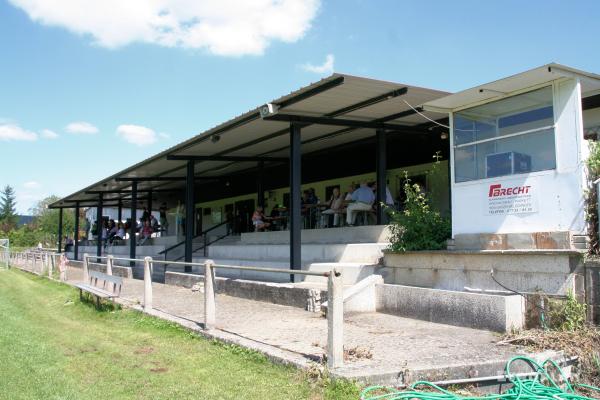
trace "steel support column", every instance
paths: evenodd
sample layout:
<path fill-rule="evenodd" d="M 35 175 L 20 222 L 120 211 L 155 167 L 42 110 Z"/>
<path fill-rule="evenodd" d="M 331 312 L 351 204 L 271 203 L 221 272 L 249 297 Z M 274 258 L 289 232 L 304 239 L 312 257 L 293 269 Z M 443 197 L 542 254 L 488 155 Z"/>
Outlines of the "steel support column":
<path fill-rule="evenodd" d="M 130 223 L 129 232 L 129 236 L 130 252 L 129 257 L 134 260 L 136 256 L 136 236 L 137 226 L 136 222 L 137 216 L 137 182 L 135 181 L 131 183 L 132 188 L 131 195 Z M 134 267 L 136 262 L 130 262 L 130 266 Z"/>
<path fill-rule="evenodd" d="M 148 210 L 151 215 L 152 213 L 153 201 L 152 196 L 153 194 L 151 189 L 148 193 Z"/>
<path fill-rule="evenodd" d="M 122 201 L 123 200 L 119 199 L 118 204 L 118 217 L 117 215 L 118 222 L 119 224 L 122 220 Z"/>
<path fill-rule="evenodd" d="M 387 164 L 386 155 L 386 140 L 385 131 L 381 130 L 376 130 L 376 174 L 377 190 L 376 194 L 377 224 L 380 225 L 385 223 L 385 211 L 383 205 L 386 201 L 386 186 L 387 188 L 386 175 Z"/>
<path fill-rule="evenodd" d="M 195 209 L 194 190 L 195 161 L 191 160 L 187 162 L 186 187 L 186 195 L 185 206 L 186 210 L 185 215 L 185 262 L 192 262 L 194 227 L 194 213 Z M 191 272 L 193 267 L 186 265 L 185 268 L 185 272 Z"/>
<path fill-rule="evenodd" d="M 63 224 L 63 208 L 60 208 L 59 211 L 58 230 L 58 247 L 57 252 L 60 253 L 62 252 L 62 244 Z"/>
<path fill-rule="evenodd" d="M 79 217 L 80 211 L 79 202 L 76 203 L 74 218 L 75 216 L 74 227 L 74 236 L 73 245 L 74 259 L 78 261 L 79 241 Z"/>
<path fill-rule="evenodd" d="M 301 229 L 302 225 L 301 212 L 301 128 L 299 124 L 290 123 L 290 202 L 289 206 L 290 244 L 290 270 L 301 270 Z M 290 275 L 290 281 L 294 282 L 294 275 Z"/>
<path fill-rule="evenodd" d="M 96 253 L 99 258 L 102 254 L 102 246 L 103 218 L 102 220 L 103 212 L 103 195 L 101 192 L 99 195 L 97 210 L 97 228 L 96 232 L 97 236 L 97 246 Z M 98 264 L 100 261 L 100 259 L 97 259 Z"/>
<path fill-rule="evenodd" d="M 265 207 L 264 188 L 264 161 L 263 163 L 262 161 L 258 163 L 257 184 L 257 205 L 261 207 Z"/>

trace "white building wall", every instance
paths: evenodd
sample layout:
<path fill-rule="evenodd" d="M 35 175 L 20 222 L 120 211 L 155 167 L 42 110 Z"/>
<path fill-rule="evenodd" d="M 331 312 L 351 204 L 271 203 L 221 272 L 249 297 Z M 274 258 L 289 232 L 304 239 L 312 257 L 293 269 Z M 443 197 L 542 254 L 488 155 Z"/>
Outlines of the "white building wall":
<path fill-rule="evenodd" d="M 556 169 L 552 170 L 458 183 L 454 183 L 454 171 L 452 171 L 452 224 L 453 236 L 460 234 L 487 233 L 514 233 L 568 231 L 575 233 L 585 233 L 584 199 L 585 179 L 585 159 L 587 155 L 587 146 L 583 137 L 583 129 L 581 111 L 581 90 L 579 82 L 575 79 L 554 81 L 554 113 L 555 119 Z M 500 185 L 504 188 L 530 186 L 534 211 L 502 215 L 490 215 L 488 201 L 491 185 Z M 454 135 L 450 135 L 452 150 Z"/>

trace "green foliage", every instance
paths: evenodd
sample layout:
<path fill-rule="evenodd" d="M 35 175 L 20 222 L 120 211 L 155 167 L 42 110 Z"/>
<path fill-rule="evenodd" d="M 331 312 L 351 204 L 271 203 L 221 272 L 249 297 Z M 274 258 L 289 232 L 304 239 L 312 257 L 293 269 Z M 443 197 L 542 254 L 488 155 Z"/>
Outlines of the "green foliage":
<path fill-rule="evenodd" d="M 405 183 L 403 188 L 406 200 L 402 211 L 387 210 L 391 220 L 390 228 L 392 233 L 390 249 L 395 252 L 426 250 L 438 250 L 445 249 L 447 240 L 451 235 L 451 226 L 449 218 L 444 217 L 437 211 L 432 209 L 430 205 L 430 196 L 422 190 L 418 184 L 412 184 L 405 171 Z M 428 173 L 434 173 L 436 167 L 439 163 L 439 155 L 435 155 L 434 169 Z"/>
<path fill-rule="evenodd" d="M 595 141 L 588 141 L 590 153 L 586 161 L 588 172 L 588 188 L 585 193 L 586 211 L 586 218 L 588 225 L 588 235 L 590 239 L 590 248 L 589 252 L 592 254 L 600 254 L 600 239 L 598 235 L 599 230 L 598 209 L 597 204 L 598 198 L 597 187 L 592 183 L 600 177 L 600 144 Z"/>
<path fill-rule="evenodd" d="M 579 302 L 571 290 L 567 294 L 567 299 L 563 301 L 550 303 L 550 328 L 566 331 L 577 331 L 585 328 L 586 324 L 586 304 Z"/>
<path fill-rule="evenodd" d="M 6 185 L 2 191 L 0 191 L 0 229 L 7 231 L 15 228 L 17 223 L 16 206 L 16 202 L 14 189 L 10 186 Z"/>
<path fill-rule="evenodd" d="M 35 218 L 35 222 L 41 234 L 40 241 L 52 247 L 57 243 L 58 239 L 57 235 L 59 222 L 59 215 L 60 211 L 57 209 L 49 209 L 48 206 L 49 205 L 60 200 L 59 197 L 52 195 L 38 202 L 31 210 Z M 67 209 L 63 213 L 63 236 L 69 235 L 69 236 L 73 237 L 75 221 L 74 213 L 71 210 Z"/>

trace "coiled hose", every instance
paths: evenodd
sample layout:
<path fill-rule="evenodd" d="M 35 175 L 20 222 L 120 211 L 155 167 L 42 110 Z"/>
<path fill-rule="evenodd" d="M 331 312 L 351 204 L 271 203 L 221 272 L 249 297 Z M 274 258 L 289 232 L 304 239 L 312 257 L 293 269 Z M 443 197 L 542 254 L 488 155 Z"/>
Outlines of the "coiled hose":
<path fill-rule="evenodd" d="M 427 400 L 544 400 L 587 400 L 600 398 L 600 388 L 583 384 L 570 383 L 561 369 L 554 361 L 549 359 L 540 365 L 535 361 L 525 356 L 517 356 L 508 361 L 505 367 L 505 374 L 513 386 L 503 394 L 493 394 L 485 396 L 466 397 L 453 393 L 427 381 L 419 381 L 409 386 L 405 391 L 382 386 L 371 386 L 364 389 L 361 393 L 361 400 L 399 400 L 404 399 Z M 511 372 L 511 365 L 517 361 L 523 361 L 529 364 L 536 373 L 535 378 L 523 379 Z M 577 387 L 598 393 L 596 397 L 587 397 L 576 392 Z M 551 371 L 556 371 L 564 383 L 562 387 L 551 375 Z"/>

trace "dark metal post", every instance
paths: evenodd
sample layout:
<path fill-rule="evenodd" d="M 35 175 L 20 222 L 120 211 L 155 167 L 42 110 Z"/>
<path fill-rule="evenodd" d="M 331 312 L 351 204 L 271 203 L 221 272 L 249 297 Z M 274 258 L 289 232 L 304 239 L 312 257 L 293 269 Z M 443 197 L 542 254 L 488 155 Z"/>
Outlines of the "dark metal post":
<path fill-rule="evenodd" d="M 194 233 L 194 220 L 195 216 L 194 213 L 195 209 L 194 190 L 195 161 L 191 160 L 187 162 L 186 189 L 186 198 L 185 205 L 186 209 L 185 216 L 185 262 L 192 262 L 192 257 L 193 249 L 192 249 Z M 190 272 L 193 270 L 191 266 L 185 265 L 185 272 Z"/>
<path fill-rule="evenodd" d="M 59 212 L 58 231 L 58 248 L 57 252 L 60 253 L 62 252 L 62 244 L 63 224 L 63 208 L 59 208 Z"/>
<path fill-rule="evenodd" d="M 122 201 L 123 200 L 119 199 L 118 204 L 118 217 L 117 215 L 118 222 L 119 224 L 122 220 Z"/>
<path fill-rule="evenodd" d="M 152 209 L 153 205 L 152 203 L 153 201 L 152 196 L 152 192 L 151 189 L 148 193 L 148 210 L 151 215 L 152 213 Z"/>
<path fill-rule="evenodd" d="M 137 181 L 132 182 L 130 219 L 129 238 L 130 252 L 129 256 L 132 260 L 136 258 L 136 236 L 137 226 L 136 222 L 137 216 Z M 135 266 L 135 262 L 130 262 L 130 266 L 133 267 Z"/>
<path fill-rule="evenodd" d="M 386 155 L 386 138 L 384 130 L 376 130 L 376 174 L 377 190 L 376 194 L 377 212 L 377 224 L 379 225 L 384 224 L 385 216 L 385 210 L 381 203 L 385 204 L 386 200 L 386 186 L 387 188 L 386 175 L 387 164 Z"/>
<path fill-rule="evenodd" d="M 99 258 L 102 254 L 102 243 L 103 221 L 102 217 L 103 215 L 103 195 L 101 192 L 99 195 L 97 210 L 97 247 L 96 251 Z M 100 262 L 100 259 L 97 259 L 97 262 Z"/>
<path fill-rule="evenodd" d="M 74 259 L 78 261 L 79 241 L 79 217 L 80 211 L 79 202 L 76 202 L 75 212 L 75 216 L 74 237 L 74 245 L 73 243 Z"/>
<path fill-rule="evenodd" d="M 257 205 L 261 207 L 265 207 L 264 188 L 264 176 L 263 172 L 264 166 L 264 162 L 260 161 L 258 164 L 257 187 Z"/>
<path fill-rule="evenodd" d="M 301 127 L 297 124 L 292 123 L 290 126 L 290 206 L 289 214 L 290 221 L 290 270 L 301 270 L 301 229 L 302 225 L 301 214 Z M 290 275 L 290 281 L 294 282 L 294 275 Z"/>

